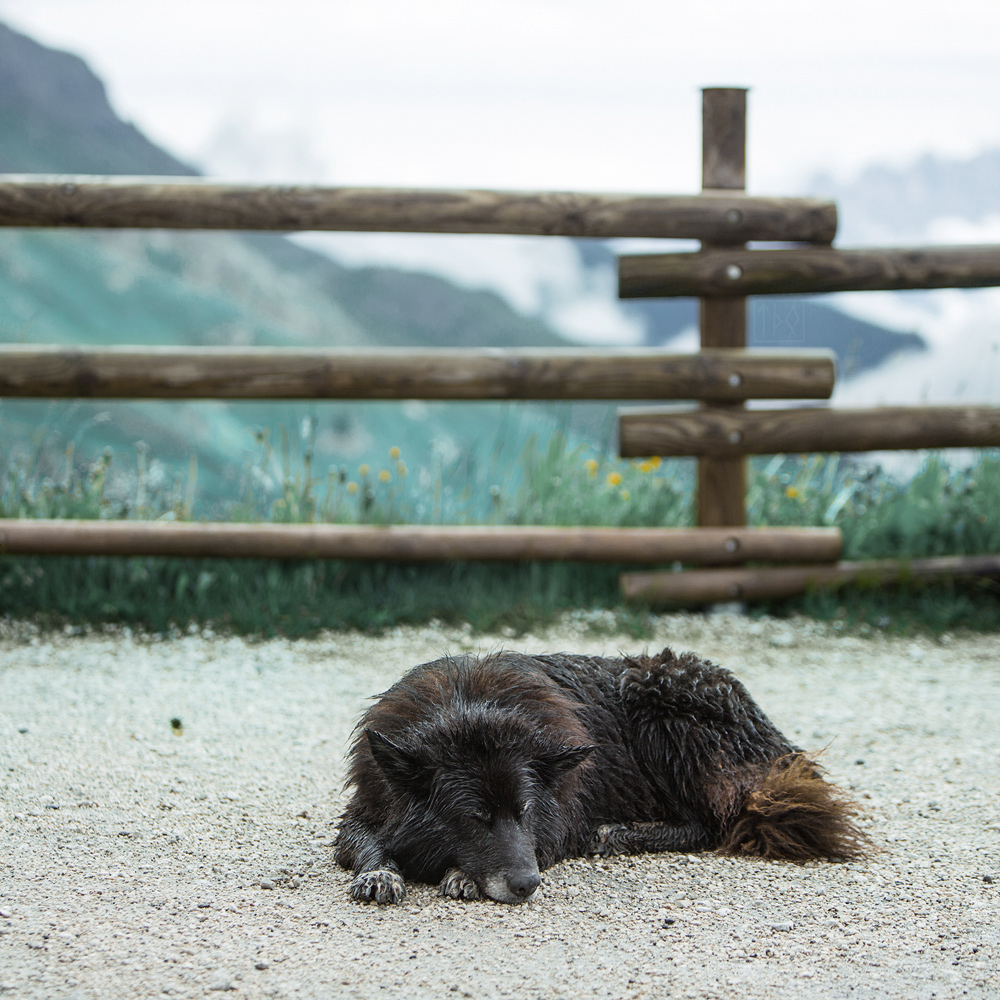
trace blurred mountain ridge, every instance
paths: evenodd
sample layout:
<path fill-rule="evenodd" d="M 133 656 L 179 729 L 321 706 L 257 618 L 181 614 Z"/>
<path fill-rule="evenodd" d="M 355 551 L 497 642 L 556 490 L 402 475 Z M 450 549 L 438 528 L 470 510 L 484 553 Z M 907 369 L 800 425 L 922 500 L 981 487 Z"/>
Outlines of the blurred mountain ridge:
<path fill-rule="evenodd" d="M 495 292 L 460 288 L 439 276 L 376 266 L 351 268 L 276 234 L 148 230 L 0 229 L 0 341 L 76 345 L 131 344 L 215 345 L 561 347 L 567 342 L 539 320 L 519 313 Z M 9 461 L 29 453 L 35 472 L 54 476 L 70 443 L 78 460 L 90 460 L 107 445 L 116 455 L 114 471 L 133 470 L 138 438 L 167 465 L 186 469 L 189 451 L 199 456 L 199 492 L 212 497 L 230 496 L 241 468 L 260 451 L 255 434 L 263 427 L 299 428 L 305 418 L 319 420 L 328 462 L 359 461 L 393 445 L 403 448 L 412 461 L 434 449 L 467 464 L 469 451 L 493 442 L 499 418 L 497 408 L 440 404 L 405 408 L 376 405 L 251 403 L 59 402 L 0 400 L 0 450 Z M 197 171 L 157 147 L 110 108 L 104 85 L 80 58 L 42 45 L 0 23 L 0 173 L 194 176 Z M 540 431 L 552 423 L 535 407 L 523 419 L 526 434 L 537 418 Z"/>

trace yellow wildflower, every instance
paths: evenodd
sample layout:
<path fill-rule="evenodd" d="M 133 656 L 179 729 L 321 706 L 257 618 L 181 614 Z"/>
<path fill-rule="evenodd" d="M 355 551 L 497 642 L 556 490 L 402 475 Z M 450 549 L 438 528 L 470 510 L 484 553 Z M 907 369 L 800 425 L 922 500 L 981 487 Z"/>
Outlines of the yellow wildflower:
<path fill-rule="evenodd" d="M 658 469 L 662 463 L 662 460 L 660 456 L 653 456 L 648 460 L 653 469 Z"/>
<path fill-rule="evenodd" d="M 592 458 L 584 463 L 586 470 L 591 478 L 595 477 L 599 467 L 598 461 Z"/>
<path fill-rule="evenodd" d="M 795 487 L 788 486 L 785 490 L 785 494 L 787 498 L 791 499 L 795 499 L 799 496 L 799 492 Z"/>
<path fill-rule="evenodd" d="M 620 495 L 623 501 L 628 502 L 630 499 L 630 492 L 626 489 L 620 490 Z"/>
<path fill-rule="evenodd" d="M 370 471 L 370 468 L 368 464 L 361 464 L 359 467 L 359 475 L 362 477 L 367 477 Z"/>
<path fill-rule="evenodd" d="M 392 446 L 389 450 L 389 457 L 393 460 L 398 460 L 401 454 L 400 449 L 396 446 Z"/>
<path fill-rule="evenodd" d="M 407 468 L 404 462 L 398 461 L 396 468 L 397 474 L 400 478 L 404 478 L 407 474 Z"/>
<path fill-rule="evenodd" d="M 387 469 L 383 469 L 378 473 L 378 478 L 381 483 L 385 484 L 389 482 L 391 478 L 391 473 Z"/>
<path fill-rule="evenodd" d="M 357 482 L 351 481 L 347 483 L 346 489 L 349 495 L 353 495 L 357 493 L 359 488 Z"/>
<path fill-rule="evenodd" d="M 622 477 L 620 473 L 616 472 L 612 472 L 607 477 L 606 481 L 608 485 L 614 487 L 620 485 L 622 481 Z"/>
<path fill-rule="evenodd" d="M 640 471 L 644 474 L 651 472 L 655 467 L 651 461 L 643 461 L 639 466 Z"/>

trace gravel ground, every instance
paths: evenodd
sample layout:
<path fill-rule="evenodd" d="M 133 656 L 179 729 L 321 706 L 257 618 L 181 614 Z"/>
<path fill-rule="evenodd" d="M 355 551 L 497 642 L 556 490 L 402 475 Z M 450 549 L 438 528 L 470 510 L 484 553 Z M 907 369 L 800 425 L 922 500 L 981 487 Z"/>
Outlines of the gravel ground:
<path fill-rule="evenodd" d="M 798 866 L 695 854 L 565 862 L 545 874 L 542 890 L 525 906 L 441 900 L 430 887 L 413 886 L 403 905 L 388 909 L 348 902 L 348 876 L 332 862 L 331 840 L 342 805 L 343 752 L 363 703 L 415 663 L 464 649 L 593 652 L 639 651 L 628 637 L 596 634 L 585 616 L 574 616 L 543 637 L 474 637 L 456 628 L 399 629 L 380 637 L 332 633 L 315 640 L 253 642 L 204 634 L 144 640 L 130 634 L 50 635 L 0 622 L 0 995 L 13 998 L 210 997 L 229 992 L 238 997 L 724 997 L 1000 997 L 1000 724 L 1000 644 L 996 636 L 947 636 L 940 643 L 848 634 L 814 623 L 678 615 L 659 618 L 650 648 L 692 649 L 735 670 L 781 729 L 808 749 L 829 746 L 824 759 L 834 779 L 853 789 L 880 852 L 864 863 Z"/>

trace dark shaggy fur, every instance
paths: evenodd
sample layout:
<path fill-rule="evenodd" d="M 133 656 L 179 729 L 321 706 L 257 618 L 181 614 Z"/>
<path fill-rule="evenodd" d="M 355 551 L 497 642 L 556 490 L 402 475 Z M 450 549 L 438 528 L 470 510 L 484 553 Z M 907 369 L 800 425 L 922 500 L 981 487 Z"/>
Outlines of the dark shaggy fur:
<path fill-rule="evenodd" d="M 688 654 L 677 657 L 668 649 L 656 656 L 616 659 L 561 654 L 536 656 L 508 653 L 442 659 L 415 667 L 364 714 L 351 750 L 349 780 L 355 792 L 342 820 L 335 847 L 338 863 L 357 872 L 350 888 L 354 899 L 396 903 L 404 897 L 404 879 L 438 883 L 446 896 L 522 902 L 540 885 L 539 872 L 562 859 L 587 853 L 713 850 L 797 861 L 852 858 L 864 852 L 867 839 L 851 822 L 851 805 L 821 777 L 820 768 L 776 730 L 732 673 Z"/>

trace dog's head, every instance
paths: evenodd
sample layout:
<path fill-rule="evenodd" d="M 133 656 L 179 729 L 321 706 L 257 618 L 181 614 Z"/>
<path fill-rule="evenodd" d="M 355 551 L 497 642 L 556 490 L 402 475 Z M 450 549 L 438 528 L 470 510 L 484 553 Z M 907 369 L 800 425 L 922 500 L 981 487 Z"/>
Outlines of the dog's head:
<path fill-rule="evenodd" d="M 459 720 L 390 738 L 370 728 L 366 733 L 372 756 L 385 779 L 425 821 L 414 826 L 445 841 L 440 845 L 447 865 L 462 869 L 485 896 L 500 902 L 520 904 L 532 896 L 540 883 L 537 849 L 543 843 L 559 842 L 566 826 L 560 806 L 573 773 L 590 755 L 596 747 L 561 742 L 506 712 L 485 711 L 482 718 L 465 716 Z"/>

